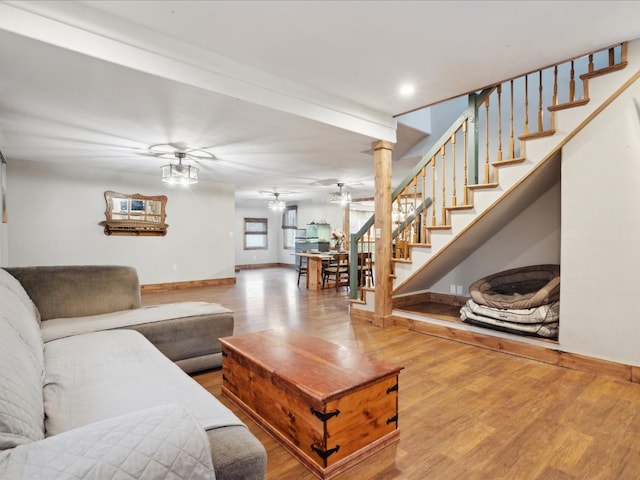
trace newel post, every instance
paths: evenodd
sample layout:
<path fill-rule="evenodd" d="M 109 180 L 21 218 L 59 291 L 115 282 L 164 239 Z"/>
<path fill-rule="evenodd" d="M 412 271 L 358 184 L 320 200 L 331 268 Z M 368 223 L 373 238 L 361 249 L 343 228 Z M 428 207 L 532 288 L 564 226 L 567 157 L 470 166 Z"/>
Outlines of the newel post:
<path fill-rule="evenodd" d="M 392 241 L 392 192 L 391 188 L 392 170 L 392 157 L 393 143 L 385 141 L 377 141 L 372 144 L 374 155 L 375 183 L 375 221 L 374 225 L 375 239 L 375 299 L 374 312 L 372 324 L 382 328 L 392 325 L 392 304 L 391 299 L 392 281 L 391 277 Z"/>

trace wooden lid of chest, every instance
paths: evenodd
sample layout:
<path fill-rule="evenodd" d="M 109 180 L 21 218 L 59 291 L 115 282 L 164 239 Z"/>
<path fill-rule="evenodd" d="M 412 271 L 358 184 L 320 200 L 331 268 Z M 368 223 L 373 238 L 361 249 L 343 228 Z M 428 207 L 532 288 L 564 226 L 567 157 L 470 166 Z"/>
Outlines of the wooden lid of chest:
<path fill-rule="evenodd" d="M 395 377 L 403 367 L 347 348 L 307 334 L 287 329 L 275 329 L 248 333 L 237 336 L 219 338 L 223 348 L 227 353 L 234 352 L 268 374 L 277 377 L 279 381 L 289 385 L 298 391 L 321 403 L 325 403 L 388 377 Z"/>

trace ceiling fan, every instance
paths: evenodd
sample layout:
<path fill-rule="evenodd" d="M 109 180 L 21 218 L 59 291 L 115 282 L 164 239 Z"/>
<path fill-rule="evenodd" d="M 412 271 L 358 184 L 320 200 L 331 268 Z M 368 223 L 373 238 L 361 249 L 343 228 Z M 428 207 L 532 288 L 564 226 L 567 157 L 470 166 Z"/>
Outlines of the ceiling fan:
<path fill-rule="evenodd" d="M 348 192 L 343 191 L 344 183 L 338 181 L 337 185 L 339 188 L 339 192 L 332 192 L 329 196 L 329 201 L 332 203 L 338 203 L 344 205 L 351 203 L 352 199 L 351 194 Z"/>
<path fill-rule="evenodd" d="M 280 195 L 287 195 L 291 194 L 300 193 L 295 191 L 279 190 L 276 187 L 272 190 L 263 190 L 259 191 L 260 194 L 265 195 L 274 196 L 274 199 L 268 201 L 268 207 L 273 210 L 283 210 L 286 206 L 286 202 L 279 199 Z"/>
<path fill-rule="evenodd" d="M 342 184 L 344 186 L 361 186 L 365 184 L 362 182 L 350 182 L 342 181 L 336 178 L 325 178 L 327 179 L 322 179 L 311 182 L 311 186 L 329 186 Z"/>
<path fill-rule="evenodd" d="M 191 147 L 182 143 L 168 143 L 164 144 L 155 144 L 148 147 L 148 153 L 156 157 L 169 158 L 177 157 L 176 153 L 183 154 L 183 157 L 191 160 L 215 160 L 216 156 L 211 152 L 206 149 L 209 147 L 199 147 L 201 148 Z"/>
<path fill-rule="evenodd" d="M 294 191 L 284 190 L 275 188 L 271 190 L 262 190 L 258 192 L 261 193 L 259 194 L 272 196 L 273 195 L 289 195 L 299 193 L 298 191 Z"/>
<path fill-rule="evenodd" d="M 148 149 L 149 154 L 157 157 L 166 158 L 177 158 L 178 164 L 170 163 L 161 167 L 162 173 L 162 181 L 172 184 L 180 184 L 184 185 L 198 183 L 198 168 L 191 165 L 186 165 L 182 163 L 185 158 L 197 162 L 200 160 L 209 160 L 216 159 L 214 154 L 202 148 L 191 148 L 182 143 L 153 144 Z"/>

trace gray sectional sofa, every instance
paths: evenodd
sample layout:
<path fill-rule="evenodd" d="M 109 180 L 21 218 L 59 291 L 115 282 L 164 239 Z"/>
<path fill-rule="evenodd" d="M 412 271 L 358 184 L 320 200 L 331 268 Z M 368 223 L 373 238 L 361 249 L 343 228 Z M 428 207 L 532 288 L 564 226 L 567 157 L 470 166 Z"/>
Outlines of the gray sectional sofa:
<path fill-rule="evenodd" d="M 66 267 L 33 267 L 0 269 L 0 479 L 132 478 L 145 479 L 263 479 L 266 471 L 266 450 L 233 413 L 185 373 L 217 367 L 221 364 L 221 351 L 217 339 L 233 333 L 233 313 L 220 305 L 204 302 L 187 302 L 141 308 L 139 278 L 133 268 L 118 266 L 70 266 Z"/>

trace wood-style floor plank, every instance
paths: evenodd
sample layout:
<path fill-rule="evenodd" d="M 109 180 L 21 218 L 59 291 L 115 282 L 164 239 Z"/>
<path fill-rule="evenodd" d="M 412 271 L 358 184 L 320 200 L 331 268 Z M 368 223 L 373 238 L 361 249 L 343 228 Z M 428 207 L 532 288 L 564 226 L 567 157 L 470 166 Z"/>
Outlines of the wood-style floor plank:
<path fill-rule="evenodd" d="M 272 268 L 239 271 L 236 285 L 144 293 L 143 304 L 166 303 L 185 300 L 205 300 L 223 304 L 235 311 L 235 333 L 282 327 L 295 329 L 403 365 L 400 375 L 399 412 L 400 440 L 393 458 L 373 458 L 343 478 L 383 480 L 408 479 L 459 480 L 515 479 L 532 480 L 640 479 L 640 385 L 538 362 L 415 332 L 399 327 L 379 329 L 368 324 L 352 324 L 349 319 L 349 304 L 345 289 L 310 291 L 296 285 L 297 275 L 293 269 Z M 221 371 L 209 371 L 193 377 L 237 414 L 266 447 L 269 460 L 267 480 L 310 480 L 316 478 L 243 413 L 220 394 Z"/>

